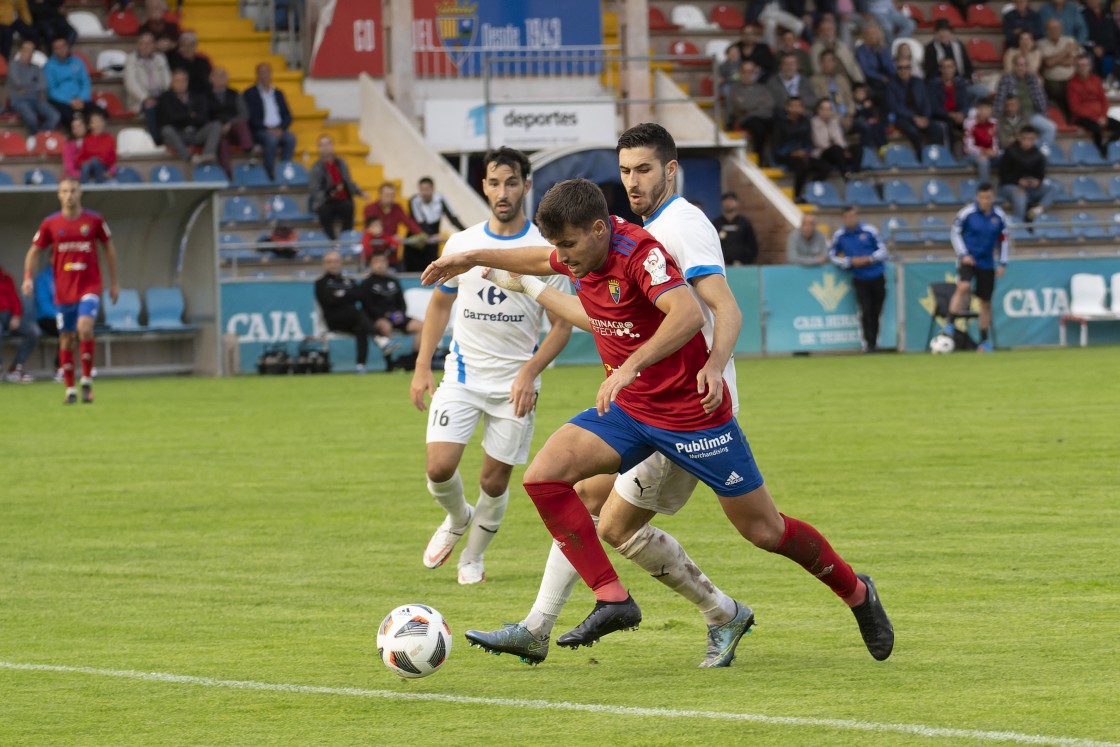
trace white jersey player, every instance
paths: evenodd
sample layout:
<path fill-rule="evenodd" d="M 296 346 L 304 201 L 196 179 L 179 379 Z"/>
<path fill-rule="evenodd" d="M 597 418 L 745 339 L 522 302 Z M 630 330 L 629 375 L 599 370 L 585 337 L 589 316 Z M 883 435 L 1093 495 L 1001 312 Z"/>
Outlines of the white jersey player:
<path fill-rule="evenodd" d="M 410 395 L 418 410 L 428 410 L 425 393 L 432 395 L 427 425 L 426 475 L 428 491 L 448 513 L 424 550 L 423 564 L 431 569 L 442 566 L 468 527 L 471 531 L 457 565 L 460 585 L 484 581 L 483 553 L 501 524 L 508 502 L 508 486 L 513 466 L 527 462 L 533 431 L 535 408 L 541 372 L 560 353 L 570 337 L 571 325 L 524 295 L 508 291 L 483 278 L 482 269 L 475 269 L 436 288 L 426 313 Z M 512 248 L 544 245 L 545 240 L 523 212 L 523 201 L 529 185 L 530 162 L 522 152 L 503 147 L 485 154 L 483 190 L 492 209 L 490 218 L 449 238 L 444 254 L 482 247 Z M 484 456 L 478 501 L 474 507 L 467 503 L 458 467 L 465 449 L 480 419 L 484 429 L 482 444 Z M 441 383 L 437 391 L 431 369 L 431 358 L 455 310 L 452 342 Z M 560 293 L 570 294 L 568 280 L 558 275 L 541 280 Z M 552 326 L 542 341 L 546 313 Z"/>
<path fill-rule="evenodd" d="M 662 126 L 647 123 L 635 126 L 622 135 L 617 146 L 621 176 L 634 212 L 644 218 L 644 227 L 670 252 L 700 303 L 706 319 L 703 331 L 711 354 L 698 377 L 697 392 L 709 413 L 721 403 L 725 378 L 735 412 L 738 408 L 733 351 L 742 323 L 741 311 L 728 285 L 718 232 L 702 211 L 674 193 L 678 165 L 674 139 Z M 575 486 L 593 516 L 599 516 L 599 536 L 646 571 L 696 605 L 708 622 L 708 652 L 700 667 L 725 667 L 734 659 L 736 645 L 755 621 L 751 609 L 724 594 L 701 572 L 674 537 L 649 524 L 656 513 L 673 514 L 687 502 L 698 482 L 696 478 L 657 453 L 626 473 L 592 478 Z M 466 631 L 470 642 L 487 650 L 517 654 L 526 662 L 535 665 L 546 658 L 551 630 L 579 577 L 554 543 L 536 601 L 524 622 L 490 632 Z M 557 298 L 533 281 L 513 278 L 512 283 L 521 283 L 527 293 L 552 310 L 561 310 Z M 577 302 L 574 306 L 564 303 L 565 317 L 578 325 L 582 309 Z"/>

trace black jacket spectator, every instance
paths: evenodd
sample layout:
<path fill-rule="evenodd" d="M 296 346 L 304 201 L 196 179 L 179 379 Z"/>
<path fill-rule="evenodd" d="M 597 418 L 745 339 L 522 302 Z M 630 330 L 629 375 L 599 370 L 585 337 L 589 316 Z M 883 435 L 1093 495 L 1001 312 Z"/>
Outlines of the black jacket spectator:
<path fill-rule="evenodd" d="M 255 85 L 244 92 L 243 97 L 248 110 L 250 131 L 265 130 L 264 119 L 264 105 L 259 91 Z M 286 130 L 291 126 L 292 116 L 282 90 L 275 88 L 275 94 L 281 118 L 281 129 Z"/>
<path fill-rule="evenodd" d="M 248 120 L 248 113 L 247 108 L 240 94 L 234 89 L 226 88 L 219 98 L 212 89 L 208 89 L 208 97 L 209 111 L 211 119 L 222 124 L 237 120 Z"/>
<path fill-rule="evenodd" d="M 157 105 L 157 117 L 161 127 L 170 126 L 178 130 L 190 127 L 200 129 L 212 120 L 208 100 L 206 96 L 190 93 L 186 102 L 182 101 L 173 91 L 167 90 L 160 95 Z"/>
<path fill-rule="evenodd" d="M 379 275 L 370 273 L 358 287 L 356 294 L 362 308 L 370 319 L 375 321 L 384 318 L 391 318 L 394 313 L 402 319 L 407 308 L 402 288 L 397 280 L 387 275 Z"/>
<path fill-rule="evenodd" d="M 998 172 L 1000 185 L 1017 185 L 1020 179 L 1027 178 L 1033 178 L 1041 182 L 1045 179 L 1046 171 L 1046 158 L 1040 148 L 1034 147 L 1029 150 L 1023 149 L 1017 141 L 1006 148 L 999 161 Z"/>
<path fill-rule="evenodd" d="M 179 69 L 187 71 L 189 78 L 189 89 L 192 94 L 206 94 L 210 88 L 209 80 L 212 68 L 210 61 L 203 54 L 196 54 L 190 59 L 182 56 L 177 49 L 169 51 L 166 55 L 169 67 L 173 71 Z"/>
<path fill-rule="evenodd" d="M 720 213 L 712 222 L 719 233 L 725 264 L 729 266 L 739 264 L 750 265 L 756 262 L 758 254 L 757 240 L 752 226 L 745 216 L 739 214 L 730 220 Z"/>

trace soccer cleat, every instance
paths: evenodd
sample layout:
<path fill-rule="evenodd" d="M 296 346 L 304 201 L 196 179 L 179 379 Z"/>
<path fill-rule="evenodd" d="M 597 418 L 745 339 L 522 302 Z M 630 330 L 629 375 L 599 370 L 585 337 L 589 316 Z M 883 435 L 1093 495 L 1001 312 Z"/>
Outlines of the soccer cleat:
<path fill-rule="evenodd" d="M 446 517 L 431 538 L 424 552 L 423 562 L 426 567 L 434 569 L 440 567 L 445 562 L 457 543 L 470 526 L 475 514 L 474 507 L 467 503 L 468 515 L 466 523 L 460 528 L 452 529 L 450 514 Z"/>
<path fill-rule="evenodd" d="M 460 558 L 460 563 L 458 569 L 458 583 L 461 585 L 471 585 L 485 582 L 484 564 L 482 558 L 474 561 L 464 561 Z"/>
<path fill-rule="evenodd" d="M 521 623 L 503 623 L 503 629 L 490 632 L 471 630 L 466 631 L 465 636 L 470 644 L 496 655 L 507 653 L 517 655 L 522 662 L 531 665 L 539 664 L 546 658 L 549 646 L 549 638 L 538 639 Z"/>
<path fill-rule="evenodd" d="M 993 353 L 994 349 L 990 341 L 986 340 L 977 345 L 977 353 Z"/>
<path fill-rule="evenodd" d="M 76 404 L 78 400 L 76 390 L 72 388 L 68 388 L 65 395 L 64 404 L 69 405 Z"/>
<path fill-rule="evenodd" d="M 90 383 L 81 383 L 81 401 L 85 404 L 92 404 L 94 401 L 92 386 Z"/>
<path fill-rule="evenodd" d="M 597 601 L 593 610 L 581 624 L 558 638 L 557 645 L 574 649 L 580 646 L 591 646 L 607 634 L 621 630 L 637 630 L 642 619 L 641 611 L 630 595 L 622 602 L 609 602 Z"/>
<path fill-rule="evenodd" d="M 861 635 L 871 655 L 879 662 L 888 658 L 893 650 L 894 634 L 892 625 L 882 604 L 872 579 L 863 573 L 856 576 L 865 583 L 867 596 L 864 602 L 852 610 L 860 630 Z"/>
<path fill-rule="evenodd" d="M 750 629 L 755 621 L 752 609 L 736 601 L 736 614 L 731 620 L 722 625 L 708 625 L 708 645 L 706 658 L 700 663 L 699 668 L 714 668 L 730 666 L 735 657 L 736 648 L 743 635 L 750 633 Z"/>

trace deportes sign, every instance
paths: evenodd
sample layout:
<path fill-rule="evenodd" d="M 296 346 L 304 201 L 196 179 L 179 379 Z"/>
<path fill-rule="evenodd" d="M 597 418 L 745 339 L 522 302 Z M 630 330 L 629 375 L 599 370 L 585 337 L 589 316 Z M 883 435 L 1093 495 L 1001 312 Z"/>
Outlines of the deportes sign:
<path fill-rule="evenodd" d="M 430 99 L 425 102 L 425 136 L 430 145 L 441 151 L 480 151 L 488 149 L 487 130 L 490 134 L 489 143 L 524 149 L 533 149 L 601 142 L 606 137 L 612 139 L 616 130 L 614 102 L 607 100 L 600 104 L 529 103 L 525 104 L 493 104 L 488 107 L 481 100 L 449 99 Z"/>

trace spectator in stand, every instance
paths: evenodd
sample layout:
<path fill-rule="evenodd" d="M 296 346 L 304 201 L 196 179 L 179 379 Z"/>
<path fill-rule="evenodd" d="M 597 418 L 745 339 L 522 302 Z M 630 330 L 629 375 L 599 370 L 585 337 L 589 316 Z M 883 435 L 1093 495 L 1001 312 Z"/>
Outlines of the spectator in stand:
<path fill-rule="evenodd" d="M 1084 55 L 1078 58 L 1076 65 L 1076 74 L 1069 82 L 1067 88 L 1068 104 L 1073 124 L 1079 126 L 1088 131 L 1103 157 L 1107 158 L 1108 144 L 1120 138 L 1120 122 L 1108 116 L 1109 103 L 1100 78 L 1093 73 L 1092 60 Z"/>
<path fill-rule="evenodd" d="M 1083 12 L 1088 32 L 1089 39 L 1086 46 L 1093 56 L 1095 72 L 1103 81 L 1107 81 L 1113 71 L 1116 57 L 1120 54 L 1120 30 L 1113 15 L 1108 8 L 1103 6 L 1101 0 L 1084 0 Z"/>
<path fill-rule="evenodd" d="M 849 205 L 842 213 L 843 226 L 835 232 L 829 250 L 829 259 L 840 268 L 850 270 L 859 308 L 864 353 L 877 353 L 877 343 L 882 309 L 886 298 L 885 263 L 889 257 L 888 252 L 874 227 L 860 221 L 857 206 Z"/>
<path fill-rule="evenodd" d="M 1015 142 L 1021 129 L 1026 126 L 1030 125 L 1030 120 L 1022 114 L 1018 98 L 1012 97 L 1007 99 L 1002 117 L 996 118 L 998 137 L 999 142 L 1005 144 Z"/>
<path fill-rule="evenodd" d="M 1038 133 L 1034 127 L 1027 125 L 1020 132 L 1017 140 L 1005 149 L 998 166 L 1001 198 L 1012 203 L 1012 214 L 1016 222 L 1020 224 L 1036 218 L 1052 205 L 1055 196 L 1052 186 L 1045 181 L 1046 167 L 1046 157 L 1037 146 Z"/>
<path fill-rule="evenodd" d="M 146 18 L 145 22 L 140 28 L 141 33 L 147 32 L 152 34 L 156 49 L 165 55 L 176 49 L 182 32 L 177 22 L 167 18 L 168 8 L 163 0 L 146 0 L 145 4 Z"/>
<path fill-rule="evenodd" d="M 913 47 L 908 42 L 912 40 L 903 40 L 903 43 L 898 44 L 894 52 L 893 62 L 897 73 L 898 66 L 903 63 L 910 66 L 913 77 L 917 79 L 924 79 L 924 74 L 920 65 L 915 62 Z"/>
<path fill-rule="evenodd" d="M 14 32 L 19 34 L 21 39 L 26 39 L 36 43 L 38 36 L 33 25 L 33 20 L 29 9 L 26 0 L 0 0 L 0 55 L 7 61 L 11 55 Z"/>
<path fill-rule="evenodd" d="M 816 162 L 821 165 L 818 178 L 827 178 L 830 169 L 835 169 L 847 182 L 852 172 L 860 170 L 862 155 L 859 149 L 849 147 L 840 120 L 830 100 L 823 99 L 818 101 L 811 121 L 812 155 Z"/>
<path fill-rule="evenodd" d="M 377 329 L 364 311 L 358 307 L 357 285 L 352 279 L 344 277 L 341 273 L 341 255 L 333 249 L 325 254 L 323 260 L 324 273 L 314 283 L 314 294 L 321 313 L 323 322 L 329 330 L 354 335 L 356 342 L 356 373 L 366 373 L 369 339 L 378 335 Z"/>
<path fill-rule="evenodd" d="M 774 98 L 770 90 L 761 80 L 759 72 L 754 60 L 747 58 L 740 63 L 739 79 L 731 85 L 728 97 L 729 124 L 748 133 L 750 147 L 761 156 L 764 152 L 774 123 L 775 105 Z"/>
<path fill-rule="evenodd" d="M 774 46 L 776 41 L 778 28 L 792 29 L 796 36 L 800 36 L 804 29 L 804 23 L 801 17 L 802 3 L 795 0 L 756 0 L 748 3 L 747 12 L 747 20 L 761 24 L 764 31 L 763 38 L 766 44 Z"/>
<path fill-rule="evenodd" d="M 297 138 L 289 131 L 292 120 L 292 116 L 282 91 L 274 87 L 272 78 L 273 72 L 270 63 L 260 63 L 256 69 L 256 84 L 246 91 L 243 95 L 249 114 L 249 125 L 254 141 L 263 148 L 264 166 L 270 179 L 275 179 L 275 167 L 277 151 L 279 151 L 281 161 L 290 161 L 293 156 Z"/>
<path fill-rule="evenodd" d="M 759 28 L 756 24 L 748 24 L 741 28 L 739 46 L 741 60 L 752 60 L 756 67 L 759 80 L 764 82 L 776 69 L 776 61 L 769 47 L 758 40 Z"/>
<path fill-rule="evenodd" d="M 823 233 L 817 229 L 816 221 L 813 215 L 807 213 L 802 216 L 800 227 L 797 231 L 791 231 L 787 237 L 786 258 L 787 264 L 796 264 L 806 266 L 817 266 L 825 264 L 828 260 L 828 243 Z"/>
<path fill-rule="evenodd" d="M 390 235 L 385 232 L 384 225 L 380 218 L 374 218 L 367 223 L 362 236 L 362 257 L 364 262 L 368 263 L 371 257 L 376 254 L 382 253 L 387 256 L 389 264 L 395 269 L 399 269 L 399 264 L 402 242 L 396 235 Z"/>
<path fill-rule="evenodd" d="M 963 152 L 966 160 L 976 166 L 978 183 L 990 182 L 991 167 L 998 162 L 1000 154 L 997 126 L 992 116 L 993 110 L 992 101 L 986 98 L 979 101 L 976 105 L 973 116 L 965 120 L 963 128 Z"/>
<path fill-rule="evenodd" d="M 887 144 L 887 133 L 886 122 L 876 101 L 872 98 L 869 88 L 863 84 L 857 84 L 853 89 L 854 108 L 851 127 L 849 132 L 858 135 L 861 147 L 868 147 L 879 152 Z"/>
<path fill-rule="evenodd" d="M 32 39 L 26 38 L 21 40 L 18 52 L 10 63 L 7 78 L 9 99 L 12 108 L 19 116 L 31 134 L 53 130 L 58 126 L 61 118 L 60 112 L 46 101 L 47 84 L 43 70 L 32 62 L 35 45 Z"/>
<path fill-rule="evenodd" d="M 382 221 L 385 234 L 396 237 L 402 224 L 406 227 L 410 237 L 426 237 L 424 230 L 417 222 L 410 217 L 396 201 L 396 190 L 393 184 L 385 183 L 379 187 L 378 200 L 366 205 L 363 212 L 364 221 L 367 225 L 374 217 Z M 406 244 L 404 254 L 404 271 L 409 272 L 421 272 L 428 264 L 422 262 L 424 255 L 424 245 Z"/>
<path fill-rule="evenodd" d="M 780 61 L 784 56 L 793 56 L 797 61 L 796 69 L 800 76 L 807 79 L 813 74 L 813 67 L 809 55 L 799 44 L 794 32 L 788 29 L 782 29 L 779 34 L 775 52 Z"/>
<path fill-rule="evenodd" d="M 811 84 L 819 102 L 823 100 L 830 101 L 836 114 L 840 119 L 841 126 L 845 132 L 851 127 L 854 110 L 854 100 L 851 86 L 847 77 L 840 69 L 836 55 L 831 50 L 825 50 L 821 52 L 820 67 L 820 72 L 811 79 Z"/>
<path fill-rule="evenodd" d="M 885 45 L 889 48 L 895 37 L 911 37 L 916 27 L 915 21 L 899 11 L 892 0 L 866 0 L 866 13 L 872 18 L 882 31 Z"/>
<path fill-rule="evenodd" d="M 750 222 L 741 212 L 738 197 L 734 192 L 725 192 L 721 198 L 721 213 L 712 221 L 719 235 L 725 266 L 756 264 L 758 256 L 758 247 L 756 237 Z"/>
<path fill-rule="evenodd" d="M 794 97 L 799 98 L 805 107 L 812 107 L 817 100 L 808 77 L 798 72 L 798 65 L 797 58 L 792 55 L 786 55 L 780 59 L 778 73 L 770 78 L 767 83 L 775 103 L 775 107 L 779 109 L 783 108 L 788 98 Z"/>
<path fill-rule="evenodd" d="M 804 203 L 802 193 L 808 177 L 820 169 L 812 157 L 813 146 L 810 123 L 804 112 L 804 104 L 799 97 L 791 97 L 786 100 L 784 113 L 776 118 L 772 140 L 772 148 L 775 161 L 793 172 L 795 202 Z"/>
<path fill-rule="evenodd" d="M 868 22 L 863 27 L 862 36 L 863 44 L 857 47 L 855 51 L 855 56 L 865 77 L 866 82 L 873 96 L 880 102 L 884 99 L 888 82 L 895 76 L 895 68 L 890 52 L 890 47 L 884 43 L 882 31 L 874 22 Z"/>
<path fill-rule="evenodd" d="M 1017 54 L 1022 54 L 1026 61 L 1028 71 L 1036 76 L 1040 74 L 1042 62 L 1042 56 L 1034 36 L 1030 31 L 1024 30 L 1018 34 L 1018 46 L 1006 49 L 1003 60 L 1003 68 L 1005 73 L 1012 73 L 1014 69 L 1014 59 Z"/>
<path fill-rule="evenodd" d="M 88 116 L 89 111 L 96 108 L 91 102 L 91 83 L 89 74 L 82 60 L 70 54 L 70 45 L 65 38 L 56 38 L 52 43 L 53 53 L 46 63 L 43 70 L 46 80 L 48 101 L 58 111 L 61 121 L 68 122 L 77 114 Z"/>
<path fill-rule="evenodd" d="M 1052 145 L 1055 141 L 1057 127 L 1047 116 L 1048 107 L 1046 94 L 1040 79 L 1028 71 L 1025 57 L 1019 53 L 1013 59 L 1013 72 L 1002 75 L 995 97 L 995 114 L 998 121 L 1002 122 L 1006 103 L 1010 97 L 1019 100 L 1018 108 L 1021 115 L 1026 118 L 1044 143 Z M 1005 140 L 1001 138 L 1001 142 L 1010 142 Z"/>
<path fill-rule="evenodd" d="M 34 379 L 24 371 L 24 365 L 34 348 L 40 336 L 40 331 L 35 323 L 25 311 L 23 301 L 17 289 L 13 278 L 0 267 L 0 370 L 2 372 L 3 338 L 8 335 L 18 335 L 21 340 L 11 367 L 4 373 L 4 380 L 13 383 L 31 383 Z"/>
<path fill-rule="evenodd" d="M 429 177 L 422 177 L 418 183 L 418 193 L 409 200 L 409 211 L 412 218 L 418 223 L 430 239 L 424 248 L 427 262 L 435 261 L 439 252 L 439 242 L 447 237 L 441 233 L 441 221 L 444 216 L 458 230 L 465 230 L 465 226 L 447 203 L 444 197 L 434 190 L 434 181 Z"/>
<path fill-rule="evenodd" d="M 368 195 L 352 180 L 348 167 L 344 160 L 336 157 L 333 137 L 325 134 L 318 138 L 319 158 L 310 170 L 309 185 L 312 211 L 317 214 L 324 232 L 332 241 L 338 238 L 339 230 L 352 230 L 354 223 L 354 196 L 368 199 Z"/>
<path fill-rule="evenodd" d="M 1035 39 L 1041 39 L 1044 33 L 1044 28 L 1040 14 L 1029 7 L 1029 0 L 1014 0 L 1014 7 L 1004 12 L 1002 17 L 1005 48 L 1014 47 L 1019 34 L 1023 29 L 1029 31 Z"/>
<path fill-rule="evenodd" d="M 210 114 L 211 119 L 220 124 L 221 134 L 218 150 L 218 161 L 222 169 L 232 178 L 232 169 L 231 146 L 236 146 L 243 152 L 249 152 L 253 146 L 253 140 L 248 124 L 248 111 L 244 101 L 239 92 L 228 87 L 229 77 L 225 68 L 217 67 L 212 70 L 210 78 L 210 89 L 208 93 Z"/>
<path fill-rule="evenodd" d="M 85 119 L 80 116 L 76 116 L 70 120 L 70 136 L 63 145 L 62 152 L 62 160 L 64 173 L 66 177 L 80 180 L 81 172 L 79 161 L 82 144 L 88 133 L 88 127 Z"/>
<path fill-rule="evenodd" d="M 899 65 L 895 78 L 888 85 L 886 96 L 886 110 L 893 119 L 893 124 L 910 142 L 920 161 L 923 139 L 931 144 L 946 145 L 945 124 L 933 119 L 929 96 L 924 84 L 913 76 L 910 64 Z"/>
<path fill-rule="evenodd" d="M 1039 50 L 1042 56 L 1042 67 L 1041 74 L 1047 95 L 1058 103 L 1064 110 L 1066 107 L 1066 85 L 1073 76 L 1076 61 L 1083 51 L 1081 46 L 1073 37 L 1062 34 L 1062 23 L 1056 18 L 1051 18 L 1046 25 L 1046 37 L 1039 42 Z"/>
<path fill-rule="evenodd" d="M 89 122 L 89 132 L 82 138 L 77 159 L 80 183 L 102 183 L 115 179 L 117 155 L 115 138 L 106 131 L 106 118 L 102 113 L 95 111 L 90 113 Z"/>
<path fill-rule="evenodd" d="M 840 40 L 837 35 L 836 20 L 830 15 L 824 15 L 818 24 L 810 55 L 812 60 L 816 66 L 814 72 L 818 74 L 823 73 L 821 54 L 826 51 L 832 52 L 841 72 L 846 76 L 850 83 L 859 83 L 864 82 L 864 74 L 849 45 Z"/>
<path fill-rule="evenodd" d="M 157 109 L 158 97 L 171 86 L 171 70 L 165 55 L 156 49 L 155 36 L 149 31 L 143 31 L 138 35 L 136 50 L 130 53 L 126 60 L 124 71 L 124 82 L 126 97 L 126 105 L 130 111 L 140 111 L 144 116 L 148 130 L 157 143 L 160 139 Z"/>
<path fill-rule="evenodd" d="M 163 143 L 175 151 L 182 160 L 196 164 L 216 161 L 222 125 L 215 121 L 211 121 L 208 98 L 204 95 L 195 94 L 189 91 L 189 76 L 185 70 L 177 69 L 172 73 L 171 87 L 158 98 L 158 115 Z M 201 147 L 201 153 L 192 156 L 189 147 Z"/>
<path fill-rule="evenodd" d="M 1061 35 L 1073 37 L 1080 46 L 1088 43 L 1089 37 L 1085 19 L 1079 4 L 1068 0 L 1049 0 L 1042 3 L 1039 13 L 1044 29 L 1051 19 L 1056 19 L 1060 22 L 1061 30 Z"/>
<path fill-rule="evenodd" d="M 741 60 L 740 48 L 736 42 L 728 45 L 725 52 L 725 60 L 721 62 L 718 68 L 719 81 L 718 90 L 718 95 L 726 102 L 730 89 L 731 84 L 738 78 L 739 67 Z"/>
<path fill-rule="evenodd" d="M 34 35 L 41 42 L 51 45 L 56 38 L 65 39 L 69 45 L 73 45 L 77 38 L 77 33 L 69 24 L 61 10 L 65 0 L 28 0 L 28 6 L 34 26 Z"/>
<path fill-rule="evenodd" d="M 955 147 L 962 134 L 964 122 L 972 106 L 968 83 L 957 72 L 956 64 L 952 56 L 941 59 L 939 76 L 928 81 L 931 114 L 932 118 L 943 124 L 950 146 Z"/>
<path fill-rule="evenodd" d="M 406 316 L 407 308 L 402 288 L 399 282 L 389 274 L 390 264 L 388 255 L 383 251 L 372 255 L 369 260 L 369 274 L 357 288 L 357 297 L 362 309 L 368 318 L 372 321 L 377 333 L 374 339 L 387 358 L 396 349 L 391 339 L 395 330 L 413 336 L 413 353 L 418 349 L 423 322 Z"/>
<path fill-rule="evenodd" d="M 964 46 L 953 34 L 950 24 L 945 19 L 940 19 L 936 22 L 934 38 L 924 47 L 923 64 L 926 80 L 931 81 L 940 76 L 940 61 L 948 57 L 954 60 L 957 72 L 969 85 L 970 100 L 991 95 L 990 90 L 981 82 L 975 80 L 975 68 Z"/>
<path fill-rule="evenodd" d="M 208 58 L 197 51 L 198 43 L 198 36 L 193 32 L 188 31 L 181 34 L 176 48 L 167 53 L 167 61 L 172 70 L 182 69 L 188 72 L 189 78 L 189 90 L 193 94 L 206 96 L 210 88 L 210 77 L 212 66 Z"/>

